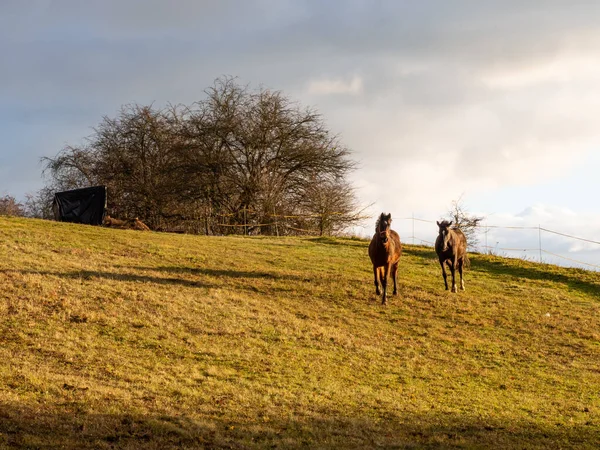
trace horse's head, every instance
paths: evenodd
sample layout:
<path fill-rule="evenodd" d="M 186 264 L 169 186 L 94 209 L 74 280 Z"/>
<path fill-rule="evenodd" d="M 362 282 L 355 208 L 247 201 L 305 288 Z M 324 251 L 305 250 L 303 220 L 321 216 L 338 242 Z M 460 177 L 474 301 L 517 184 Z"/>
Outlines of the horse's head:
<path fill-rule="evenodd" d="M 388 214 L 382 213 L 376 223 L 376 233 L 381 241 L 385 244 L 389 238 L 391 222 L 392 222 L 391 213 Z"/>
<path fill-rule="evenodd" d="M 443 251 L 447 251 L 448 249 L 448 244 L 450 237 L 450 228 L 453 222 L 444 220 L 441 223 L 437 221 L 436 222 L 439 228 L 439 236 L 442 240 L 443 244 Z"/>

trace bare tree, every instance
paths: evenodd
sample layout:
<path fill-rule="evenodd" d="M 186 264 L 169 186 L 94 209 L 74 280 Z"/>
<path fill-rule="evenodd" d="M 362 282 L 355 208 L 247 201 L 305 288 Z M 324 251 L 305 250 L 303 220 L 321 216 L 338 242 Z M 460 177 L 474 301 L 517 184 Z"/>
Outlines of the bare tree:
<path fill-rule="evenodd" d="M 106 185 L 110 193 L 109 206 L 118 217 L 127 218 L 139 217 L 153 228 L 159 228 L 162 214 L 167 211 L 172 191 L 171 164 L 172 148 L 177 140 L 171 128 L 171 123 L 168 116 L 170 111 L 155 110 L 150 106 L 129 105 L 123 108 L 116 119 L 105 118 L 96 129 L 92 141 L 95 166 L 94 176 L 98 184 Z"/>
<path fill-rule="evenodd" d="M 464 203 L 462 194 L 457 200 L 453 200 L 447 214 L 455 227 L 460 229 L 466 237 L 468 246 L 471 250 L 476 249 L 479 243 L 479 239 L 477 230 L 481 222 L 486 218 L 482 216 L 476 216 L 469 213 Z"/>
<path fill-rule="evenodd" d="M 25 210 L 23 205 L 15 199 L 15 197 L 8 195 L 4 195 L 6 196 L 0 197 L 0 215 L 9 216 L 25 216 Z"/>
<path fill-rule="evenodd" d="M 321 224 L 311 222 L 313 228 L 323 233 L 333 233 L 354 222 L 356 199 L 345 177 L 355 167 L 348 149 L 327 129 L 321 116 L 314 110 L 302 108 L 280 92 L 262 88 L 255 90 L 239 85 L 234 78 L 224 77 L 216 80 L 213 86 L 205 91 L 206 97 L 188 107 L 179 106 L 158 110 L 150 106 L 124 106 L 116 118 L 105 117 L 81 147 L 66 146 L 55 158 L 44 158 L 45 169 L 55 187 L 71 188 L 100 184 L 108 186 L 110 214 L 122 218 L 139 217 L 153 228 L 210 233 L 248 232 L 254 234 L 274 234 L 280 232 L 275 217 L 285 215 L 314 214 L 328 208 L 344 210 L 334 218 L 326 212 Z M 327 190 L 332 193 L 327 205 L 320 199 Z M 307 202 L 307 197 L 315 195 L 313 203 Z"/>
<path fill-rule="evenodd" d="M 298 229 L 315 229 L 319 235 L 334 235 L 339 233 L 351 226 L 359 223 L 370 216 L 365 215 L 366 207 L 360 207 L 355 197 L 353 188 L 345 179 L 331 180 L 316 180 L 303 188 L 297 202 L 306 218 L 298 219 Z"/>
<path fill-rule="evenodd" d="M 49 220 L 54 218 L 54 213 L 52 209 L 52 204 L 54 196 L 54 193 L 60 190 L 52 187 L 53 186 L 46 186 L 34 193 L 27 193 L 24 207 L 26 217 L 45 219 Z"/>
<path fill-rule="evenodd" d="M 193 164 L 188 166 L 186 172 L 196 179 L 203 179 L 204 183 L 195 185 L 196 194 L 228 219 L 228 225 L 248 224 L 251 232 L 273 232 L 259 224 L 271 222 L 268 216 L 290 211 L 291 193 L 300 191 L 309 185 L 315 177 L 332 177 L 343 178 L 355 165 L 349 158 L 349 150 L 340 143 L 337 136 L 331 136 L 319 114 L 309 109 L 303 109 L 279 92 L 262 89 L 253 92 L 246 87 L 238 85 L 233 78 L 220 78 L 206 91 L 208 99 L 197 103 L 191 108 L 186 135 L 188 139 L 185 154 Z"/>
<path fill-rule="evenodd" d="M 155 228 L 159 225 L 161 213 L 166 209 L 171 183 L 169 165 L 172 145 L 176 140 L 171 132 L 170 123 L 165 112 L 155 110 L 148 106 L 130 105 L 123 107 L 116 118 L 104 117 L 102 121 L 94 130 L 94 134 L 86 139 L 81 147 L 67 146 L 55 158 L 44 158 L 45 167 L 43 172 L 51 176 L 51 186 L 58 190 L 65 190 L 96 185 L 107 185 L 110 195 L 108 205 L 111 214 L 123 218 L 139 217 Z"/>
<path fill-rule="evenodd" d="M 59 152 L 54 158 L 45 157 L 41 158 L 44 165 L 42 176 L 50 176 L 52 186 L 61 190 L 67 190 L 82 187 L 87 187 L 93 185 L 95 181 L 95 170 L 94 149 L 89 144 L 82 147 L 75 147 L 68 145 Z"/>

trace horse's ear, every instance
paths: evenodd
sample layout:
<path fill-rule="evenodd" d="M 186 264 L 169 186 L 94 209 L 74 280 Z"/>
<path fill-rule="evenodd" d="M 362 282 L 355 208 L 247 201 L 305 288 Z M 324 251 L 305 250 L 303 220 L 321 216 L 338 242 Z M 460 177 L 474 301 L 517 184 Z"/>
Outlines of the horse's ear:
<path fill-rule="evenodd" d="M 438 226 L 439 228 L 440 224 L 439 221 L 436 221 L 436 223 Z"/>
<path fill-rule="evenodd" d="M 453 223 L 453 221 L 450 221 L 448 225 L 449 228 Z"/>
<path fill-rule="evenodd" d="M 390 220 L 391 220 L 391 213 L 388 213 L 387 215 L 387 219 Z"/>

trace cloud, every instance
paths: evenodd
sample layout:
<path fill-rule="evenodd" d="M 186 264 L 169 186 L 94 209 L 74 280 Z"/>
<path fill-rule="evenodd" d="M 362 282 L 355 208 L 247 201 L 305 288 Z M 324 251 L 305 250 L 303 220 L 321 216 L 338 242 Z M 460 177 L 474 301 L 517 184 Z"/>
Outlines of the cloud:
<path fill-rule="evenodd" d="M 561 206 L 542 204 L 535 204 L 515 213 L 488 214 L 471 210 L 471 214 L 486 217 L 477 234 L 476 251 L 515 258 L 521 258 L 538 262 L 541 256 L 542 262 L 571 267 L 577 267 L 600 271 L 600 213 L 586 214 L 577 213 Z M 402 243 L 432 245 L 437 235 L 436 219 L 449 218 L 444 209 L 439 216 L 425 216 L 416 214 L 414 222 L 411 213 L 392 210 L 393 228 L 400 234 Z M 366 237 L 372 237 L 375 220 L 365 222 L 361 228 L 356 228 L 354 233 Z M 374 217 L 380 212 L 380 210 L 372 211 Z"/>
<path fill-rule="evenodd" d="M 600 63 L 594 60 L 589 58 L 589 55 L 568 54 L 560 55 L 546 61 L 542 61 L 531 64 L 518 67 L 510 67 L 506 69 L 494 70 L 482 76 L 482 81 L 485 86 L 491 89 L 499 89 L 504 90 L 528 88 L 550 83 L 557 84 L 562 84 L 570 82 L 575 78 L 590 80 L 597 76 L 600 71 Z"/>
<path fill-rule="evenodd" d="M 355 95 L 360 94 L 363 90 L 363 82 L 360 76 L 354 75 L 351 79 L 345 80 L 341 78 L 330 79 L 324 78 L 310 81 L 308 85 L 308 93 L 311 94 L 323 95 L 340 94 L 346 94 Z"/>
<path fill-rule="evenodd" d="M 527 257 L 531 259 L 538 260 L 540 256 L 540 244 L 542 261 L 561 265 L 595 269 L 600 267 L 600 213 L 578 213 L 568 208 L 562 206 L 545 204 L 535 204 L 515 214 L 505 213 L 493 215 L 487 218 L 487 224 L 499 228 L 488 228 L 487 233 L 487 242 L 497 253 L 515 257 Z M 481 244 L 485 236 L 482 230 L 480 240 Z"/>
<path fill-rule="evenodd" d="M 600 114 L 600 65 L 597 61 L 597 49 L 600 44 L 600 3 L 583 1 L 505 2 L 442 1 L 398 2 L 257 0 L 220 2 L 180 0 L 174 6 L 160 0 L 147 0 L 142 9 L 136 1 L 36 1 L 28 3 L 9 1 L 0 3 L 0 51 L 10 63 L 3 66 L 0 87 L 0 129 L 12 152 L 21 156 L 1 160 L 29 173 L 28 181 L 39 176 L 39 167 L 25 162 L 56 153 L 65 142 L 78 143 L 104 115 L 114 115 L 122 104 L 133 102 L 162 106 L 170 102 L 190 103 L 203 97 L 203 90 L 222 74 L 238 76 L 241 83 L 281 90 L 302 105 L 316 107 L 328 125 L 354 153 L 362 168 L 353 176 L 363 203 L 400 215 L 416 213 L 435 217 L 460 195 L 491 195 L 516 186 L 523 190 L 572 175 L 585 156 L 600 145 L 596 121 Z M 13 178 L 0 187 L 18 195 L 26 189 Z M 553 199 L 540 191 L 536 201 L 551 205 Z M 600 188 L 597 181 L 587 189 Z"/>

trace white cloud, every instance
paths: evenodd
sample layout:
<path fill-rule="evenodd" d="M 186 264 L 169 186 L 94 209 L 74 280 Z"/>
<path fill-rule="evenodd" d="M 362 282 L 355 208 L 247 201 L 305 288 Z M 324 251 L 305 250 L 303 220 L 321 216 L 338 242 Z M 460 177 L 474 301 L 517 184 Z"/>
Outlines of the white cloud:
<path fill-rule="evenodd" d="M 478 252 L 490 252 L 497 255 L 539 261 L 541 256 L 543 262 L 592 270 L 600 270 L 600 244 L 588 241 L 600 242 L 600 213 L 592 214 L 577 214 L 567 208 L 554 205 L 536 204 L 518 213 L 505 213 L 489 215 L 472 210 L 472 214 L 487 217 L 478 233 Z M 402 242 L 413 244 L 433 245 L 437 234 L 436 220 L 447 217 L 443 208 L 439 216 L 415 215 L 416 220 L 412 220 L 412 212 L 392 212 L 394 230 L 399 232 Z M 374 224 L 374 219 L 356 233 L 370 238 Z M 374 214 L 379 214 L 380 210 L 375 209 Z M 540 256 L 540 237 L 542 251 Z"/>
<path fill-rule="evenodd" d="M 596 79 L 600 73 L 600 63 L 588 53 L 578 54 L 578 52 L 562 52 L 564 53 L 545 60 L 531 62 L 510 67 L 493 70 L 483 74 L 481 80 L 486 87 L 493 89 L 516 89 L 539 86 L 541 84 L 551 83 L 555 84 L 568 83 L 577 80 L 584 80 Z"/>
<path fill-rule="evenodd" d="M 539 260 L 539 250 L 541 242 L 542 261 L 561 265 L 597 269 L 600 264 L 600 213 L 577 213 L 563 206 L 543 204 L 535 204 L 518 213 L 514 214 L 505 213 L 493 215 L 487 218 L 486 224 L 500 228 L 488 228 L 488 245 L 497 248 L 497 253 L 515 257 L 525 256 L 535 260 Z M 486 238 L 482 231 L 480 243 Z M 521 250 L 502 250 L 506 248 L 512 248 Z"/>
<path fill-rule="evenodd" d="M 360 76 L 354 75 L 351 79 L 335 78 L 324 78 L 310 81 L 308 85 L 308 93 L 311 94 L 323 95 L 344 94 L 356 95 L 362 93 L 363 89 L 363 82 Z"/>
<path fill-rule="evenodd" d="M 25 156 L 37 163 L 30 168 L 30 178 L 39 177 L 38 153 L 53 156 L 65 142 L 78 143 L 104 115 L 113 115 L 123 103 L 190 103 L 203 97 L 202 91 L 221 73 L 239 77 L 240 82 L 280 90 L 302 105 L 317 107 L 333 133 L 352 149 L 362 168 L 354 175 L 361 200 L 376 212 L 389 211 L 396 217 L 414 214 L 435 219 L 463 192 L 468 200 L 474 192 L 480 198 L 510 190 L 515 209 L 536 202 L 552 204 L 552 194 L 538 189 L 536 198 L 523 202 L 515 192 L 568 177 L 587 152 L 600 147 L 597 119 L 600 115 L 600 65 L 598 59 L 600 3 L 586 2 L 440 2 L 304 2 L 257 0 L 216 2 L 181 0 L 176 8 L 155 0 L 140 14 L 136 2 L 108 0 L 90 5 L 64 0 L 51 9 L 47 0 L 39 0 L 26 7 L 16 1 L 0 4 L 0 49 L 12 62 L 3 72 L 0 95 L 6 101 L 0 107 L 0 129 L 13 155 L 11 173 L 25 173 Z M 552 217 L 535 210 L 521 218 L 511 214 L 508 221 L 540 220 L 543 225 L 555 216 L 565 221 L 550 225 L 561 231 L 564 224 L 579 222 L 580 210 L 574 206 L 574 216 L 555 210 Z M 563 186 L 575 198 L 600 189 L 597 178 L 576 191 L 570 182 Z M 2 189 L 17 194 L 28 189 L 19 186 L 13 176 Z M 573 229 L 576 233 L 592 235 L 593 230 Z"/>

